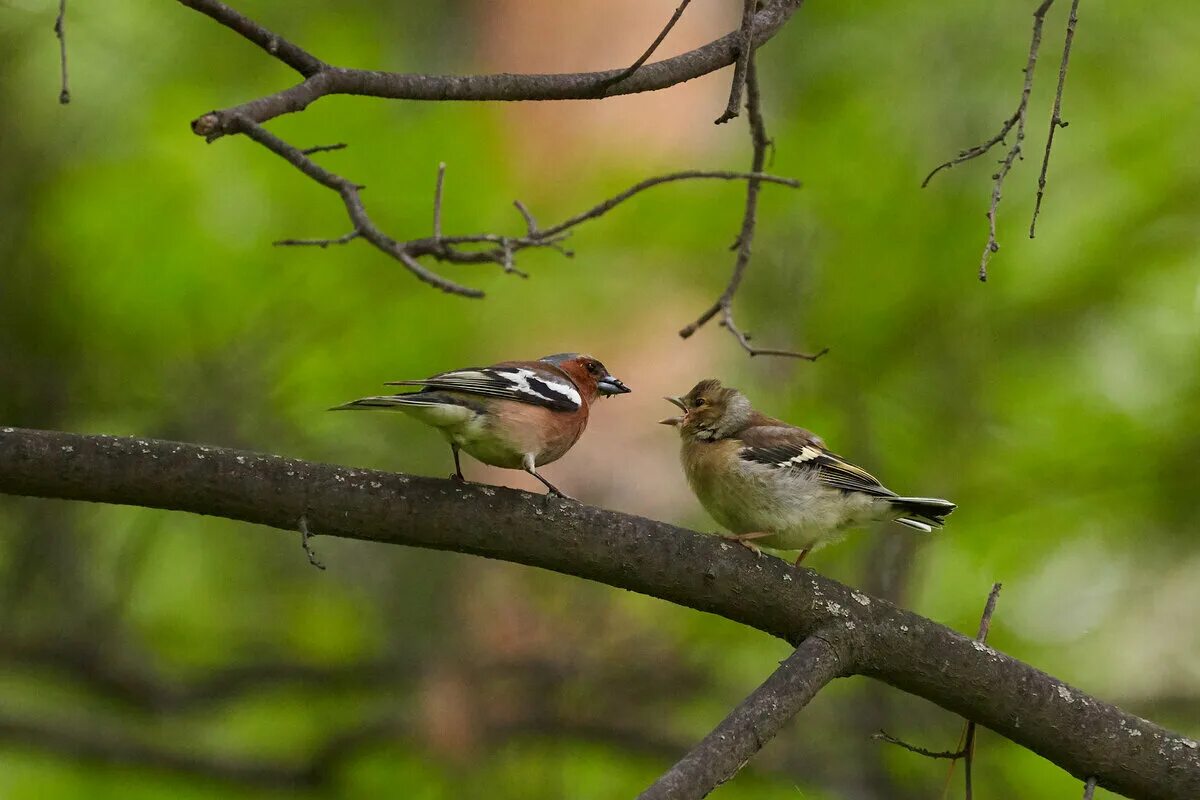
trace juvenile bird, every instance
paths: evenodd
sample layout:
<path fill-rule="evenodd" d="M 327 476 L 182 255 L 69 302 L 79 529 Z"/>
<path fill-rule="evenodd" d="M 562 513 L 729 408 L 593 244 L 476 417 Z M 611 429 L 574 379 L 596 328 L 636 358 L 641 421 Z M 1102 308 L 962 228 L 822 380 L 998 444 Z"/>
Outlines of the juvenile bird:
<path fill-rule="evenodd" d="M 575 444 L 587 426 L 590 405 L 600 396 L 628 393 L 629 389 L 593 357 L 574 353 L 550 355 L 535 361 L 509 361 L 482 368 L 466 368 L 438 374 L 426 379 L 391 382 L 385 385 L 421 387 L 418 391 L 401 394 L 366 397 L 330 410 L 398 409 L 439 430 L 451 446 L 455 467 L 454 479 L 464 480 L 458 451 L 463 450 L 479 461 L 497 467 L 524 470 L 543 483 L 552 494 L 567 497 L 537 472 L 537 468 L 558 460 Z"/>
<path fill-rule="evenodd" d="M 700 381 L 686 396 L 665 398 L 684 413 L 660 422 L 678 427 L 682 440 L 681 459 L 688 482 L 707 512 L 734 535 L 726 537 L 757 551 L 752 539 L 772 548 L 801 551 L 795 562 L 798 566 L 813 548 L 839 537 L 844 530 L 879 520 L 892 520 L 925 533 L 941 527 L 945 517 L 957 507 L 944 499 L 898 496 L 865 471 L 827 450 L 820 436 L 757 412 L 741 392 L 712 379 Z"/>

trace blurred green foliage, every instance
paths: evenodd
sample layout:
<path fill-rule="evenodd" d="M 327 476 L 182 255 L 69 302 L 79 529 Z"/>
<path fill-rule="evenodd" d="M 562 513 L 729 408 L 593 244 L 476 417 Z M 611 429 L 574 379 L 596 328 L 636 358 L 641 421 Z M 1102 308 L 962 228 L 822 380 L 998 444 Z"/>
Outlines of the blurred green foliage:
<path fill-rule="evenodd" d="M 681 481 L 656 399 L 714 373 L 745 389 L 763 409 L 811 428 L 900 491 L 943 495 L 961 503 L 945 533 L 925 540 L 894 531 L 864 533 L 812 557 L 812 567 L 972 631 L 992 580 L 1005 582 L 991 643 L 1074 684 L 1193 736 L 1200 734 L 1200 501 L 1200 158 L 1196 146 L 1200 18 L 1184 0 L 1144 7 L 1101 0 L 1084 4 L 1038 238 L 1026 238 L 1066 10 L 1059 2 L 1048 19 L 1025 154 L 1006 183 L 990 282 L 975 281 L 993 164 L 989 156 L 918 185 L 932 165 L 991 135 L 1017 102 L 1032 10 L 1020 4 L 809 3 L 759 57 L 776 173 L 802 178 L 803 190 L 765 189 L 754 260 L 735 310 L 761 344 L 833 351 L 817 364 L 748 358 L 714 325 L 684 343 L 674 334 L 718 294 L 727 277 L 743 188 L 704 182 L 657 188 L 575 233 L 572 261 L 548 251 L 520 254 L 527 281 L 485 266 L 438 266 L 448 275 L 489 292 L 481 302 L 438 294 L 362 243 L 325 250 L 272 249 L 274 238 L 341 235 L 346 224 L 337 199 L 264 150 L 234 136 L 206 147 L 186 126 L 195 115 L 289 85 L 294 76 L 228 31 L 174 3 L 71 4 L 72 105 L 59 108 L 52 3 L 8 0 L 0 8 L 0 421 L 10 425 L 173 437 L 401 471 L 447 473 L 450 459 L 438 437 L 401 418 L 325 415 L 322 408 L 373 391 L 380 382 L 463 365 L 575 349 L 597 354 L 637 393 L 599 408 L 595 433 L 548 475 L 584 500 L 712 529 Z M 316 539 L 327 573 L 309 568 L 296 541 L 218 520 L 152 511 L 6 499 L 0 502 L 0 796 L 252 798 L 289 794 L 431 798 L 631 797 L 765 676 L 787 647 L 728 622 L 556 575 L 450 555 Z M 708 128 L 722 105 L 726 73 L 708 78 L 713 103 L 626 121 L 627 135 L 597 143 L 573 127 L 538 129 L 534 105 L 420 104 L 333 97 L 269 126 L 296 145 L 349 141 L 321 163 L 369 186 L 364 198 L 380 224 L 401 239 L 427 233 L 435 165 L 447 162 L 446 231 L 520 231 L 510 200 L 519 195 L 545 223 L 561 219 L 648 175 L 685 168 L 744 168 L 750 153 L 743 127 Z M 920 701 L 858 679 L 826 691 L 717 798 L 928 798 L 940 791 L 945 767 L 868 740 L 877 727 L 940 750 L 953 747 L 960 721 Z M 289 3 L 245 0 L 234 5 L 336 64 L 417 71 L 519 70 L 478 55 L 498 11 L 487 4 Z M 983 731 L 975 773 L 979 797 L 1062 798 L 1080 787 L 1050 763 Z M 324 670 L 317 679 L 266 680 L 196 704 L 156 703 L 138 680 L 125 700 L 105 675 L 153 676 L 171 686 L 195 685 L 232 667 L 268 664 Z M 24 734 L 17 723 L 196 761 L 163 766 Z M 619 36 L 593 57 L 620 65 L 645 45 Z M 327 772 L 303 772 L 339 736 L 352 743 Z M 656 126 L 675 124 L 679 150 L 640 146 Z M 295 771 L 290 779 L 236 772 L 249 764 Z M 640 11 L 660 24 L 676 3 L 656 0 Z M 564 104 L 558 124 L 593 104 Z"/>

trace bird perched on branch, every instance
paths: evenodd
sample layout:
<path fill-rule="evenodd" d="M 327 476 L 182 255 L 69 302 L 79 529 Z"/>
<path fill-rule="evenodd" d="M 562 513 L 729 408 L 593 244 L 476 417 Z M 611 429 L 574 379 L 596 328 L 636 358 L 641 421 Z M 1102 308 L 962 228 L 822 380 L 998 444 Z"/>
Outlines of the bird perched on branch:
<path fill-rule="evenodd" d="M 366 397 L 330 410 L 400 410 L 439 430 L 451 445 L 455 466 L 454 478 L 464 481 L 458 451 L 463 450 L 481 462 L 503 468 L 524 470 L 540 481 L 552 494 L 567 497 L 537 472 L 537 468 L 558 460 L 574 445 L 586 428 L 590 406 L 601 396 L 621 394 L 631 391 L 596 359 L 586 355 L 567 353 L 547 356 L 535 361 L 509 361 L 482 368 L 466 368 L 437 374 L 426 379 L 391 382 L 385 385 L 420 387 L 418 391 L 401 394 Z"/>
<path fill-rule="evenodd" d="M 752 539 L 772 548 L 801 551 L 795 562 L 798 566 L 813 548 L 839 537 L 846 529 L 881 520 L 891 520 L 925 533 L 941 527 L 945 517 L 957 507 L 944 499 L 897 496 L 866 471 L 827 450 L 820 436 L 757 412 L 741 392 L 710 379 L 701 381 L 685 396 L 664 398 L 677 406 L 684 414 L 660 421 L 678 428 L 682 439 L 681 459 L 688 482 L 703 506 L 716 521 L 733 533 L 726 537 L 757 551 Z"/>

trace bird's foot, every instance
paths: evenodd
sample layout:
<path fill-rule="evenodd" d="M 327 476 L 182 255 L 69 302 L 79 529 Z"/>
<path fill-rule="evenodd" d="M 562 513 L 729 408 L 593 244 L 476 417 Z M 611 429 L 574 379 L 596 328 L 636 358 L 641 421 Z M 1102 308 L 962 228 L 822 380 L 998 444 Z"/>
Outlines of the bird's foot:
<path fill-rule="evenodd" d="M 748 534 L 722 534 L 724 540 L 736 543 L 744 547 L 754 553 L 758 557 L 762 557 L 762 549 L 751 540 L 771 535 L 766 533 L 750 533 Z"/>
<path fill-rule="evenodd" d="M 461 473 L 452 473 L 449 477 L 450 480 L 454 482 L 462 485 L 466 485 L 469 483 Z"/>
<path fill-rule="evenodd" d="M 574 502 L 579 502 L 577 499 L 553 487 L 550 487 L 545 496 L 547 499 L 554 498 L 566 500 Z"/>

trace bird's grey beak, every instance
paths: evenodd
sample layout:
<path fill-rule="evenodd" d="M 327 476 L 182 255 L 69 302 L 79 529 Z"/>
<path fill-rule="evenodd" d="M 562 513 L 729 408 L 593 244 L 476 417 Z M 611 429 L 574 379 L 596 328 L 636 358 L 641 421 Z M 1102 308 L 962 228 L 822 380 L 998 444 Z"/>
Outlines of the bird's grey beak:
<path fill-rule="evenodd" d="M 675 427 L 682 426 L 684 419 L 682 416 L 676 416 L 674 417 L 669 417 L 658 421 L 658 424 L 661 424 Z"/>
<path fill-rule="evenodd" d="M 668 396 L 663 398 L 677 407 L 686 414 L 687 408 L 681 397 L 672 397 Z"/>
<path fill-rule="evenodd" d="M 597 382 L 597 387 L 601 395 L 615 395 L 627 393 L 631 391 L 622 381 L 610 375 L 607 375 Z"/>

